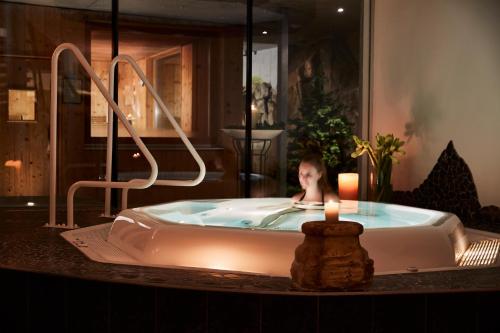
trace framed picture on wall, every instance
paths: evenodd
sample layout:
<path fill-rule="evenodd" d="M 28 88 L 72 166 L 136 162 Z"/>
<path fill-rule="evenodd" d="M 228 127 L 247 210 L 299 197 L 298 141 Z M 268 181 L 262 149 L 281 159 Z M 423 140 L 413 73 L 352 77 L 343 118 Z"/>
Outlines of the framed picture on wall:
<path fill-rule="evenodd" d="M 82 89 L 82 80 L 70 78 L 63 79 L 63 95 L 62 102 L 65 104 L 80 104 L 82 101 L 82 97 L 81 93 Z"/>
<path fill-rule="evenodd" d="M 33 89 L 8 89 L 8 122 L 19 122 L 36 121 L 36 91 Z"/>

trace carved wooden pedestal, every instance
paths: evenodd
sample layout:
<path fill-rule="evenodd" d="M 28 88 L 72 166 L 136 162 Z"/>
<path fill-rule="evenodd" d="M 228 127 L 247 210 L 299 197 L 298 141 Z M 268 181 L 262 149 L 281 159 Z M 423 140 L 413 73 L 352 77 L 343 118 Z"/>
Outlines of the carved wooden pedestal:
<path fill-rule="evenodd" d="M 370 283 L 373 277 L 373 261 L 369 258 L 366 250 L 362 248 L 359 242 L 359 236 L 363 231 L 363 226 L 355 222 L 345 222 L 331 223 L 323 221 L 313 221 L 302 224 L 302 231 L 305 235 L 304 242 L 296 248 L 294 261 L 291 268 L 292 279 L 296 287 L 304 289 L 323 290 L 337 290 L 358 288 Z"/>

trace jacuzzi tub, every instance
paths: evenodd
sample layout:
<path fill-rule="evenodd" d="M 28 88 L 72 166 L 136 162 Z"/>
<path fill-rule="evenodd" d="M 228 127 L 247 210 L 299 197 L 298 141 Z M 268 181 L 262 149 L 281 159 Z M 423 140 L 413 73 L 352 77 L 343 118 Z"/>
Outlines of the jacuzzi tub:
<path fill-rule="evenodd" d="M 304 236 L 300 231 L 301 223 L 313 220 L 324 220 L 324 210 L 298 210 L 282 215 L 293 204 L 289 198 L 257 198 L 202 201 L 181 201 L 152 206 L 124 210 L 116 217 L 107 236 L 107 243 L 134 259 L 134 264 L 157 266 L 179 266 L 247 272 L 278 276 L 288 276 L 295 249 L 303 240 Z M 361 222 L 365 229 L 360 238 L 361 243 L 375 262 L 375 274 L 456 267 L 456 262 L 467 247 L 469 242 L 461 222 L 455 215 L 442 212 L 395 205 L 359 201 L 357 211 L 345 212 L 341 206 L 340 220 Z"/>

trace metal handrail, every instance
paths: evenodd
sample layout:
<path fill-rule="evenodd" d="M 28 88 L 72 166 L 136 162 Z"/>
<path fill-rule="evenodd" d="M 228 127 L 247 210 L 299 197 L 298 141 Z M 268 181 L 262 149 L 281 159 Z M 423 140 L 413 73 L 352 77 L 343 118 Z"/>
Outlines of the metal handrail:
<path fill-rule="evenodd" d="M 144 84 L 147 89 L 151 94 L 172 125 L 182 141 L 197 163 L 200 170 L 198 175 L 195 179 L 181 180 L 161 180 L 157 179 L 153 185 L 172 186 L 196 186 L 204 179 L 206 172 L 205 164 L 177 122 L 163 102 L 139 66 L 132 57 L 125 55 L 118 55 L 112 60 L 109 71 L 109 90 L 112 97 L 114 93 L 112 88 L 114 84 L 115 76 L 115 68 L 119 61 L 123 61 L 128 62 L 132 67 Z M 107 149 L 108 149 L 106 165 L 106 180 L 110 180 L 112 164 L 111 151 L 113 140 L 112 134 L 113 126 L 112 122 L 108 121 L 108 132 Z M 104 216 L 110 216 L 110 188 L 106 188 Z M 127 209 L 128 194 L 128 190 L 136 187 L 123 188 L 122 195 L 122 209 Z M 141 184 L 146 179 L 133 179 L 128 182 L 134 184 Z M 110 108 L 108 111 L 108 119 L 112 114 Z"/>
<path fill-rule="evenodd" d="M 158 167 L 154 158 L 138 135 L 133 127 L 128 123 L 127 119 L 113 99 L 79 49 L 74 44 L 68 43 L 63 43 L 54 50 L 51 63 L 51 87 L 50 132 L 50 187 L 49 222 L 46 226 L 53 227 L 73 228 L 73 202 L 75 191 L 81 187 L 114 188 L 119 188 L 126 189 L 131 188 L 142 189 L 151 186 L 156 180 L 158 173 Z M 115 112 L 138 147 L 151 166 L 151 174 L 149 178 L 140 182 L 115 182 L 109 181 L 109 178 L 104 181 L 78 181 L 71 185 L 68 191 L 67 198 L 67 224 L 56 225 L 56 201 L 57 153 L 57 108 L 58 86 L 58 60 L 60 55 L 64 50 L 68 50 L 72 51 L 76 58 L 88 74 L 108 103 L 113 112 Z"/>

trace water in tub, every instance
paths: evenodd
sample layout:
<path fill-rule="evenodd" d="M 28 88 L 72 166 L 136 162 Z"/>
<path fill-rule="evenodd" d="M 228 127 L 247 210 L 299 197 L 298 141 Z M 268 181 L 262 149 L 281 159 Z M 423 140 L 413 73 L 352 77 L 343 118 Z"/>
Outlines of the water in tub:
<path fill-rule="evenodd" d="M 241 199 L 202 201 L 187 201 L 170 203 L 158 206 L 141 208 L 162 220 L 177 223 L 183 223 L 197 225 L 277 230 L 299 231 L 304 222 L 316 220 L 324 220 L 324 211 L 320 209 L 301 209 L 294 207 L 293 202 L 288 198 L 253 198 L 249 199 Z M 356 211 L 343 212 L 341 207 L 341 220 L 359 222 L 366 228 L 407 227 L 424 224 L 432 219 L 432 215 L 424 211 L 410 211 L 400 206 L 380 204 L 359 201 Z"/>

